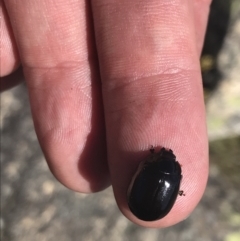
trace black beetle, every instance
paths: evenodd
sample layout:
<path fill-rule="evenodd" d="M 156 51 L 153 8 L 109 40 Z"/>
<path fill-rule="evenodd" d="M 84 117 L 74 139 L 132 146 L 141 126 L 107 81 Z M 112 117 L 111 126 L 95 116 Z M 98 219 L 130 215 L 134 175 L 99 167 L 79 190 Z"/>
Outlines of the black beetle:
<path fill-rule="evenodd" d="M 168 214 L 172 208 L 176 200 L 178 194 L 181 195 L 185 195 L 183 191 L 179 191 L 180 187 L 180 183 L 182 178 L 182 173 L 180 164 L 176 161 L 176 157 L 171 149 L 167 149 L 163 148 L 158 152 L 154 154 L 154 148 L 150 148 L 151 154 L 145 161 L 141 162 L 132 180 L 128 189 L 128 204 L 130 209 L 135 216 L 140 219 L 146 221 L 154 221 L 162 218 Z"/>

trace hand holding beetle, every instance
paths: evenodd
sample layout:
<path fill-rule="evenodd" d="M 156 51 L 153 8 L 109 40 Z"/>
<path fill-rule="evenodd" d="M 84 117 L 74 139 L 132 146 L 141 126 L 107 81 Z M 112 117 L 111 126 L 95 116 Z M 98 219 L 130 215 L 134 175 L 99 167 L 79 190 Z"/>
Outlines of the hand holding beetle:
<path fill-rule="evenodd" d="M 15 81 L 13 72 L 21 62 L 29 91 L 33 118 L 38 138 L 51 170 L 58 180 L 72 190 L 89 193 L 102 190 L 112 183 L 117 203 L 124 215 L 135 223 L 148 227 L 164 227 L 172 225 L 186 218 L 196 206 L 204 192 L 208 173 L 208 150 L 199 58 L 203 42 L 209 8 L 210 0 L 137 1 L 91 0 L 91 8 L 89 1 L 71 0 L 67 1 L 31 0 L 6 0 L 0 3 L 3 17 L 1 67 L 2 83 Z M 151 145 L 155 147 L 165 147 L 173 150 L 177 161 L 181 164 L 182 174 L 181 188 L 186 193 L 185 197 L 178 198 L 170 212 L 160 220 L 148 222 L 139 219 L 128 209 L 127 190 L 138 165 L 146 156 Z"/>

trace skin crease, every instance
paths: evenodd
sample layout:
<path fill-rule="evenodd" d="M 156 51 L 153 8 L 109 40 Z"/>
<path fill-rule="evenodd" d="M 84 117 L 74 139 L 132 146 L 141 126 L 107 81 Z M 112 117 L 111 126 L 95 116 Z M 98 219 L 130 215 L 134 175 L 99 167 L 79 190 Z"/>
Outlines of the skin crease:
<path fill-rule="evenodd" d="M 206 185 L 208 173 L 208 145 L 206 132 L 205 115 L 199 60 L 207 22 L 210 0 L 152 0 L 148 1 L 110 0 L 92 0 L 91 6 L 82 0 L 57 1 L 49 0 L 6 0 L 1 2 L 1 14 L 5 19 L 2 24 L 1 61 L 1 81 L 3 89 L 16 84 L 16 76 L 13 72 L 20 63 L 22 65 L 28 89 L 36 132 L 47 161 L 51 170 L 59 181 L 72 190 L 85 193 L 99 191 L 112 184 L 117 204 L 125 216 L 135 223 L 147 227 L 167 227 L 179 222 L 189 216 L 202 196 Z M 147 156 L 151 145 L 158 149 L 162 147 L 171 148 L 182 166 L 183 177 L 181 187 L 186 196 L 179 196 L 171 212 L 161 220 L 150 222 L 139 221 L 128 209 L 126 197 L 128 186 L 139 162 Z"/>

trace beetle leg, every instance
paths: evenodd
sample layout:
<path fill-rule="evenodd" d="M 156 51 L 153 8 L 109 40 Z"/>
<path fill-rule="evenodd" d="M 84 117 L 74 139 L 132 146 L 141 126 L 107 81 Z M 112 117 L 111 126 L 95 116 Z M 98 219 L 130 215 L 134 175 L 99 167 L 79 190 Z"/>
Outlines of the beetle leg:
<path fill-rule="evenodd" d="M 180 190 L 178 194 L 181 196 L 185 196 L 185 194 L 183 190 Z"/>
<path fill-rule="evenodd" d="M 154 145 L 151 145 L 150 152 L 153 154 L 155 151 L 154 147 L 152 146 Z"/>

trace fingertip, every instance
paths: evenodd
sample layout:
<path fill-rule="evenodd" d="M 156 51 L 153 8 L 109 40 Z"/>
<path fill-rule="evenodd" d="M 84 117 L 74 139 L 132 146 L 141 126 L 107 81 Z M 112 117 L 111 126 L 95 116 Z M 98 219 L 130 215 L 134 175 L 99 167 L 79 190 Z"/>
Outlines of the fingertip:
<path fill-rule="evenodd" d="M 18 52 L 17 47 L 13 33 L 11 27 L 7 13 L 4 4 L 1 4 L 0 8 L 1 16 L 1 49 L 0 62 L 1 66 L 0 67 L 0 76 L 2 77 L 10 75 L 12 73 L 19 67 L 20 61 Z"/>
<path fill-rule="evenodd" d="M 76 192 L 85 193 L 91 193 L 98 192 L 107 188 L 110 184 L 110 180 L 107 166 L 106 161 L 103 156 L 102 153 L 98 153 L 98 160 L 96 160 L 94 156 L 90 153 L 83 152 L 79 157 L 74 156 L 70 154 L 66 154 L 62 153 L 60 155 L 56 155 L 53 150 L 51 153 L 52 157 L 46 157 L 49 168 L 57 180 L 67 188 Z"/>

